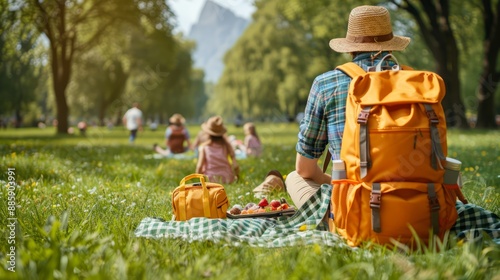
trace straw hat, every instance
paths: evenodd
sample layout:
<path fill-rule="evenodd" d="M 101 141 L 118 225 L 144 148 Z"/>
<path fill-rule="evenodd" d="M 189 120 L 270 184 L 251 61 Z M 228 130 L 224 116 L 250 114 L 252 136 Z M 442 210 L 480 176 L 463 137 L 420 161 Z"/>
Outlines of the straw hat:
<path fill-rule="evenodd" d="M 223 119 L 219 116 L 215 116 L 208 119 L 207 122 L 203 123 L 201 127 L 202 127 L 203 132 L 204 131 L 210 135 L 215 136 L 221 136 L 225 134 L 227 130 L 226 129 L 223 123 Z"/>
<path fill-rule="evenodd" d="M 392 30 L 390 15 L 386 8 L 378 6 L 369 6 L 365 5 L 353 9 L 350 14 L 347 31 L 346 38 L 337 38 L 333 39 L 329 42 L 329 46 L 335 51 L 342 53 L 370 51 L 383 51 L 404 50 L 410 42 L 410 38 L 406 37 L 398 36 L 393 35 Z"/>
<path fill-rule="evenodd" d="M 175 113 L 177 114 L 173 114 L 169 119 L 169 123 L 172 124 L 179 125 L 183 125 L 185 123 L 185 119 L 181 114 Z"/>

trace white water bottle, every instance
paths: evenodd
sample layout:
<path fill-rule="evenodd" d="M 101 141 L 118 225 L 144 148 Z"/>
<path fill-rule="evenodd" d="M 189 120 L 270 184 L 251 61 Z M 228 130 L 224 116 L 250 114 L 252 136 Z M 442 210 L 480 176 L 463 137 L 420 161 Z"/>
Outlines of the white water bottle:
<path fill-rule="evenodd" d="M 345 164 L 343 160 L 337 159 L 339 160 L 332 160 L 332 180 L 337 180 L 346 179 L 346 173 Z"/>
<path fill-rule="evenodd" d="M 443 182 L 445 184 L 453 185 L 458 184 L 459 175 L 461 167 L 461 162 L 458 160 L 451 158 L 447 157 L 446 159 L 445 168 L 445 172 Z"/>

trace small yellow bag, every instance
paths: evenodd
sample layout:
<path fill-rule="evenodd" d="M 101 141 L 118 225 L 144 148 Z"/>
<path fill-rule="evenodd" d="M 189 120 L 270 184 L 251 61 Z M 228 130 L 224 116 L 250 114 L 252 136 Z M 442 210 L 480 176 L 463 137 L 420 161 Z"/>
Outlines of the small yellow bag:
<path fill-rule="evenodd" d="M 204 174 L 192 174 L 185 177 L 180 181 L 180 185 L 172 192 L 172 205 L 176 221 L 185 221 L 195 217 L 218 218 L 226 218 L 226 212 L 229 206 L 229 201 L 223 185 L 215 183 L 206 182 Z M 186 182 L 193 179 L 199 179 L 199 182 L 188 184 Z"/>

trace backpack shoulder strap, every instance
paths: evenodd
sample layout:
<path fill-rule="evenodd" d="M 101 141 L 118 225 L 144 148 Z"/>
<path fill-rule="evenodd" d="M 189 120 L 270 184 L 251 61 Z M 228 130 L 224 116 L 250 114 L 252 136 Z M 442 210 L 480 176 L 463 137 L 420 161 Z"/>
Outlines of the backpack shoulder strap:
<path fill-rule="evenodd" d="M 353 62 L 350 62 L 343 64 L 336 67 L 336 69 L 337 69 L 343 72 L 347 75 L 353 78 L 357 76 L 362 75 L 366 73 L 362 68 L 355 63 Z"/>

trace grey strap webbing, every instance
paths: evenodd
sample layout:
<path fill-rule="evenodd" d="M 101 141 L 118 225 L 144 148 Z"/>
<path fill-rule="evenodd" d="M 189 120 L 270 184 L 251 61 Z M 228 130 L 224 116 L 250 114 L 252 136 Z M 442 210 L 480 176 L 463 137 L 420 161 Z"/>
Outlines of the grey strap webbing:
<path fill-rule="evenodd" d="M 438 199 L 436 193 L 434 183 L 428 183 L 428 193 L 430 212 L 430 216 L 433 233 L 434 235 L 438 235 L 439 233 L 439 213 L 440 207 Z"/>
<path fill-rule="evenodd" d="M 367 123 L 371 108 L 371 106 L 365 106 L 361 111 L 358 116 L 357 123 L 360 124 L 359 147 L 360 145 L 360 179 L 364 178 L 367 174 L 368 168 L 372 167 L 371 166 L 371 162 L 369 150 L 369 137 L 368 132 Z"/>
<path fill-rule="evenodd" d="M 370 207 L 372 210 L 372 216 L 371 214 L 372 222 L 372 230 L 375 232 L 380 233 L 381 231 L 380 211 L 381 203 L 381 187 L 380 183 L 373 183 L 372 188 L 372 190 L 370 198 Z"/>
<path fill-rule="evenodd" d="M 437 126 L 439 122 L 439 120 L 436 114 L 432 108 L 430 104 L 423 104 L 425 108 L 427 116 L 429 119 L 430 124 L 429 126 L 430 130 L 431 144 L 432 148 L 431 153 L 431 165 L 436 171 L 439 165 L 440 170 L 443 168 L 439 160 L 446 160 L 441 146 L 441 140 Z"/>

